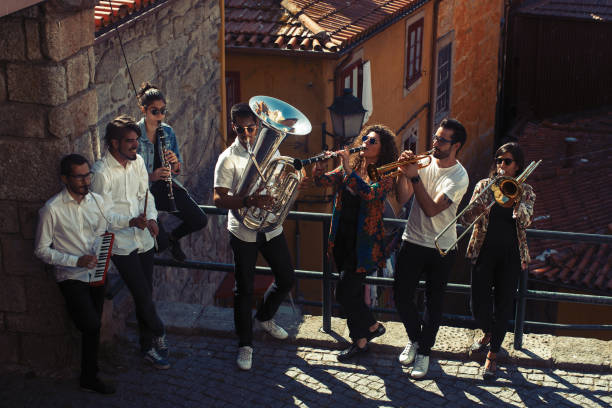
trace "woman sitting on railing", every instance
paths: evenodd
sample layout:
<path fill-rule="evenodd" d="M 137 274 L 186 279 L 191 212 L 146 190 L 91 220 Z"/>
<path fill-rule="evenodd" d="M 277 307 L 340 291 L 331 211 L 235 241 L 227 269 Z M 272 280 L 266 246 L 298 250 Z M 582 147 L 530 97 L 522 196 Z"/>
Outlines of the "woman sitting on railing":
<path fill-rule="evenodd" d="M 342 306 L 347 317 L 347 323 L 353 344 L 337 356 L 339 361 L 345 361 L 367 351 L 367 342 L 385 333 L 385 327 L 376 320 L 364 300 L 364 279 L 368 273 L 385 263 L 385 250 L 383 242 L 383 218 L 384 202 L 388 193 L 394 190 L 394 182 L 391 177 L 371 184 L 367 171 L 368 164 L 382 165 L 395 161 L 398 155 L 393 131 L 384 125 L 372 125 L 363 129 L 356 141 L 357 146 L 360 142 L 365 148 L 352 161 L 349 157 L 348 148 L 337 152 L 343 165 L 325 174 L 323 162 L 317 162 L 313 171 L 314 181 L 317 186 L 332 187 L 337 191 L 334 204 L 329 239 L 329 255 L 333 255 L 337 270 L 340 272 L 340 280 L 337 285 L 336 298 Z"/>
<path fill-rule="evenodd" d="M 472 260 L 471 283 L 471 305 L 473 315 L 485 335 L 471 346 L 471 352 L 482 351 L 490 344 L 490 350 L 487 355 L 482 378 L 491 379 L 496 376 L 496 357 L 500 350 L 512 314 L 517 283 L 522 269 L 526 268 L 530 260 L 525 230 L 531 224 L 535 197 L 532 187 L 522 182 L 522 195 L 515 201 L 513 206 L 506 208 L 497 203 L 475 224 L 468 247 L 466 257 Z M 496 151 L 494 162 L 491 167 L 489 178 L 483 179 L 476 184 L 470 204 L 471 204 L 495 176 L 501 175 L 515 178 L 524 170 L 524 155 L 517 143 L 506 143 Z M 459 220 L 465 225 L 469 225 L 482 213 L 486 211 L 487 205 L 494 201 L 493 193 L 491 189 L 478 198 L 478 202 Z"/>

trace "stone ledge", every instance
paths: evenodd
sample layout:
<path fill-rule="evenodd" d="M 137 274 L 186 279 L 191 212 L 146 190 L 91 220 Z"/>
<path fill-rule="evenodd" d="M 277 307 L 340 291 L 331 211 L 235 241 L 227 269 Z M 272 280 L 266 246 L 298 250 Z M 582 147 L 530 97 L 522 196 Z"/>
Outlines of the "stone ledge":
<path fill-rule="evenodd" d="M 523 338 L 523 349 L 517 351 L 512 347 L 514 339 L 512 333 L 508 333 L 503 344 L 502 352 L 497 356 L 500 363 L 520 366 L 565 369 L 587 371 L 612 372 L 612 342 L 593 339 L 557 336 L 545 334 L 525 334 Z M 156 303 L 158 312 L 169 333 L 226 337 L 235 337 L 233 317 L 233 309 L 220 307 L 161 301 Z M 333 317 L 331 323 L 332 333 L 326 333 L 321 330 L 322 324 L 322 316 L 302 315 L 298 308 L 294 311 L 290 305 L 282 305 L 274 319 L 289 332 L 289 342 L 300 346 L 315 347 L 343 348 L 349 340 L 345 319 Z M 485 352 L 469 354 L 469 346 L 483 334 L 478 330 L 442 326 L 439 330 L 435 346 L 432 350 L 432 356 L 439 359 L 484 361 Z M 407 337 L 402 323 L 393 321 L 384 322 L 386 334 L 372 341 L 372 346 L 376 351 L 391 354 L 390 358 L 394 358 L 401 353 L 407 342 Z M 258 340 L 272 340 L 267 334 L 256 329 L 253 337 Z M 138 327 L 133 313 L 128 319 L 127 324 L 133 327 Z"/>

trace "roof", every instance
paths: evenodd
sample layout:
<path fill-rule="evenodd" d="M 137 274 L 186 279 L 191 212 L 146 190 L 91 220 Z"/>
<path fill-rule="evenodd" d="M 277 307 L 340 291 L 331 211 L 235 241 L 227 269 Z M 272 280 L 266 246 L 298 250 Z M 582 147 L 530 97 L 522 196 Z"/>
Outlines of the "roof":
<path fill-rule="evenodd" d="M 225 40 L 227 49 L 242 50 L 259 50 L 322 53 L 334 53 L 341 52 L 356 45 L 419 8 L 430 0 L 370 0 L 366 1 L 332 0 L 321 1 L 313 0 L 225 0 Z"/>
<path fill-rule="evenodd" d="M 565 123 L 556 123 L 549 121 L 528 124 L 518 140 L 526 154 L 526 162 L 543 159 L 542 163 L 527 180 L 536 193 L 533 228 L 538 229 L 589 233 L 612 234 L 612 213 L 609 206 L 612 199 L 612 110 L 589 117 L 576 118 Z M 612 292 L 612 247 L 605 244 L 589 244 L 566 241 L 542 240 L 530 240 L 530 252 L 533 259 L 529 269 L 531 278 L 561 286 L 580 290 Z"/>
<path fill-rule="evenodd" d="M 523 14 L 528 14 L 544 16 L 562 17 L 566 17 L 597 22 L 608 22 L 612 21 L 612 3 L 608 0 L 534 0 L 526 3 L 519 8 L 519 12 Z"/>
<path fill-rule="evenodd" d="M 97 35 L 107 31 L 113 27 L 135 17 L 145 11 L 167 1 L 168 0 L 97 0 L 94 10 L 95 31 Z"/>

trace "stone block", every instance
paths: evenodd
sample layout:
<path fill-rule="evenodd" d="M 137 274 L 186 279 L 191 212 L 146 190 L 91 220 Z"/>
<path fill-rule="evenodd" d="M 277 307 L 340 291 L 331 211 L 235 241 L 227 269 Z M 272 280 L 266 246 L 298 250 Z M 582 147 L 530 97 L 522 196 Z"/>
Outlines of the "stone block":
<path fill-rule="evenodd" d="M 45 21 L 43 33 L 43 41 L 42 48 L 44 55 L 54 61 L 61 61 L 76 53 L 81 49 L 93 45 L 95 27 L 91 23 L 94 19 L 94 8 L 64 15 L 63 18 L 50 18 Z"/>
<path fill-rule="evenodd" d="M 93 143 L 92 130 L 88 130 L 79 137 L 73 137 L 72 147 L 71 151 L 82 155 L 90 161 L 92 164 L 94 160 L 94 150 Z"/>
<path fill-rule="evenodd" d="M 51 105 L 57 105 L 67 101 L 66 84 L 66 76 L 65 67 L 58 65 L 51 65 L 41 66 L 18 64 L 9 64 L 7 67 L 8 91 L 9 100 L 21 102 L 30 102 Z"/>
<path fill-rule="evenodd" d="M 40 274 L 43 269 L 43 263 L 35 257 L 33 252 L 34 248 L 34 241 L 16 238 L 12 236 L 4 236 L 1 240 L 3 258 L 4 272 L 7 275 L 21 276 L 26 275 L 31 275 L 35 276 Z"/>
<path fill-rule="evenodd" d="M 68 59 L 66 63 L 67 91 L 68 98 L 79 92 L 85 90 L 88 86 L 90 81 L 89 51 L 86 52 L 82 52 Z"/>
<path fill-rule="evenodd" d="M 2 201 L 0 204 L 0 233 L 19 233 L 19 220 L 17 216 L 17 206 L 14 202 Z"/>
<path fill-rule="evenodd" d="M 52 13 L 71 12 L 79 11 L 85 9 L 90 9 L 94 7 L 98 1 L 94 0 L 49 0 L 45 5 L 47 10 Z"/>
<path fill-rule="evenodd" d="M 92 83 L 93 85 L 95 76 L 96 60 L 95 54 L 94 47 L 89 47 L 87 53 L 88 58 L 89 74 L 89 78 L 91 85 Z"/>
<path fill-rule="evenodd" d="M 97 102 L 97 97 L 95 89 L 91 89 L 83 94 L 75 97 L 65 104 L 52 109 L 49 114 L 49 132 L 55 136 L 60 138 L 64 138 L 68 136 L 76 137 L 81 135 L 87 131 L 90 126 L 95 126 L 97 122 L 98 109 Z"/>
<path fill-rule="evenodd" d="M 114 77 L 111 83 L 110 90 L 110 101 L 115 102 L 121 101 L 125 99 L 127 94 L 128 96 L 132 91 L 130 81 L 127 76 L 124 70 L 121 70 L 119 74 Z M 135 84 L 140 82 L 135 82 Z"/>
<path fill-rule="evenodd" d="M 36 201 L 45 201 L 62 188 L 58 174 L 58 167 L 60 158 L 71 150 L 67 140 L 47 140 L 33 144 L 32 139 L 26 140 L 6 140 L 0 139 L 0 172 L 5 182 L 0 183 L 0 197 L 9 200 L 15 200 L 31 202 Z M 21 182 L 24 180 L 30 180 L 33 182 Z"/>
<path fill-rule="evenodd" d="M 6 74 L 4 69 L 0 67 L 0 103 L 4 102 L 7 98 L 7 94 L 6 85 L 7 81 L 6 80 Z"/>
<path fill-rule="evenodd" d="M 41 274 L 38 276 L 24 278 L 27 307 L 28 312 L 37 312 L 44 311 L 48 309 L 55 309 L 61 311 L 65 309 L 65 300 L 61 293 L 53 275 L 54 274 Z"/>
<path fill-rule="evenodd" d="M 173 25 L 171 24 L 167 24 L 160 27 L 159 28 L 157 32 L 158 38 L 158 43 L 160 47 L 165 47 L 173 37 L 174 36 L 173 31 Z"/>
<path fill-rule="evenodd" d="M 46 138 L 46 123 L 47 113 L 49 109 L 43 106 L 37 104 L 9 103 L 2 106 L 1 113 L 3 118 L 10 118 L 10 120 L 0 120 L 0 136 L 16 137 L 21 138 Z M 2 81 L 0 79 L 0 86 Z"/>
<path fill-rule="evenodd" d="M 2 279 L 2 285 L 0 285 L 0 311 L 7 312 L 26 312 L 26 307 L 25 284 L 23 278 L 19 277 L 3 276 Z"/>
<path fill-rule="evenodd" d="M 80 362 L 80 336 L 75 332 L 44 336 L 38 335 L 21 335 L 22 363 L 38 369 L 51 369 L 55 372 L 67 367 L 78 367 Z"/>
<path fill-rule="evenodd" d="M 105 51 L 96 45 L 95 49 L 97 62 L 95 68 L 95 83 L 97 84 L 110 83 L 112 79 L 117 73 L 121 69 L 125 66 L 124 62 L 121 55 L 120 50 L 117 46 L 111 46 Z"/>
<path fill-rule="evenodd" d="M 43 206 L 44 202 L 40 202 L 35 204 L 25 203 L 20 203 L 18 211 L 19 216 L 18 218 L 22 237 L 29 240 L 34 239 L 38 221 L 38 210 Z"/>
<path fill-rule="evenodd" d="M 134 67 L 135 66 L 139 68 L 136 70 L 132 69 L 132 73 L 134 80 L 135 84 L 141 84 L 142 82 L 149 81 L 158 82 L 153 80 L 157 78 L 158 74 L 152 58 L 150 54 L 145 55 L 134 63 Z"/>
<path fill-rule="evenodd" d="M 7 313 L 5 317 L 6 321 L 6 327 L 9 332 L 22 333 L 52 335 L 58 335 L 66 333 L 71 330 L 72 324 L 67 314 L 65 305 L 51 305 L 45 309 L 33 311 L 29 311 L 22 313 Z"/>
<path fill-rule="evenodd" d="M 0 333 L 0 363 L 18 363 L 20 354 L 20 335 L 13 333 Z"/>
<path fill-rule="evenodd" d="M 26 45 L 22 19 L 3 19 L 0 25 L 0 60 L 17 61 L 21 61 L 26 59 L 25 56 Z"/>
<path fill-rule="evenodd" d="M 41 50 L 40 41 L 39 22 L 32 20 L 25 20 L 25 27 L 27 50 L 27 58 L 30 60 L 38 60 L 42 59 L 42 55 Z"/>

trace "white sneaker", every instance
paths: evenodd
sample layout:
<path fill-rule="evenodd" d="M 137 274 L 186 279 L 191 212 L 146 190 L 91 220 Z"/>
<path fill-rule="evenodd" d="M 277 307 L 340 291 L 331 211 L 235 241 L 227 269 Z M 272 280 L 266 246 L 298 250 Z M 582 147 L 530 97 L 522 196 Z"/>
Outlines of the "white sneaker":
<path fill-rule="evenodd" d="M 419 379 L 425 377 L 428 371 L 429 365 L 429 356 L 417 354 L 415 360 L 414 366 L 411 372 L 411 377 L 415 379 Z"/>
<path fill-rule="evenodd" d="M 409 343 L 405 348 L 400 355 L 398 359 L 400 363 L 404 365 L 408 365 L 412 363 L 414 360 L 417 353 L 418 347 L 418 342 L 413 342 L 415 343 Z"/>
<path fill-rule="evenodd" d="M 244 346 L 239 348 L 238 353 L 237 359 L 236 361 L 239 368 L 243 370 L 250 370 L 252 366 L 252 358 L 253 348 L 249 346 Z"/>
<path fill-rule="evenodd" d="M 283 328 L 276 324 L 274 320 L 272 319 L 265 321 L 260 321 L 255 319 L 258 323 L 260 327 L 268 333 L 274 338 L 282 340 L 287 338 L 288 334 Z"/>

